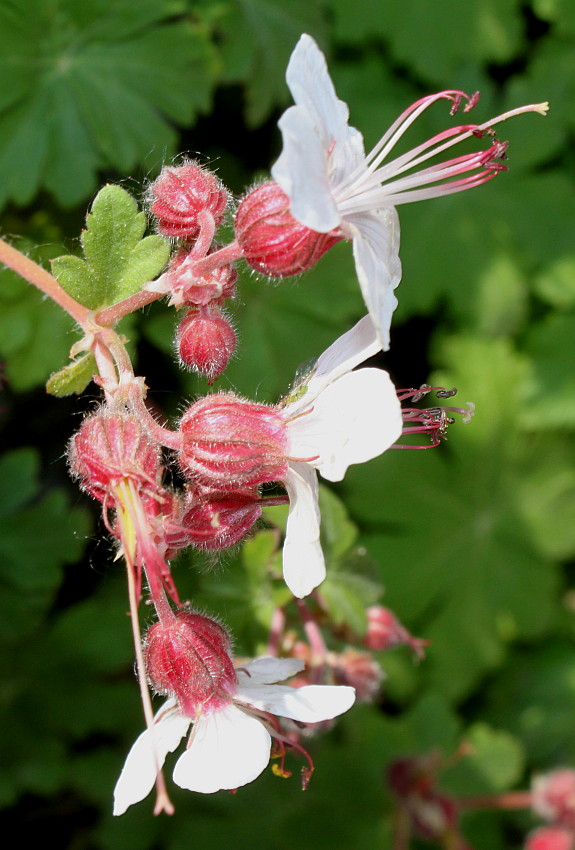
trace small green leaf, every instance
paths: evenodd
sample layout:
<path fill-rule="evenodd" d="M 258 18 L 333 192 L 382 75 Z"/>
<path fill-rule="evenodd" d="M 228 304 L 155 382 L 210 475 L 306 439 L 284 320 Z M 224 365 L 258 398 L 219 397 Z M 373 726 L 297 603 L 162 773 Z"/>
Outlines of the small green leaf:
<path fill-rule="evenodd" d="M 455 795 L 500 793 L 508 789 L 520 781 L 524 769 L 525 755 L 520 741 L 508 732 L 491 728 L 487 723 L 477 722 L 465 733 L 464 740 L 470 752 L 452 768 L 442 774 L 441 783 L 446 790 L 451 790 Z"/>
<path fill-rule="evenodd" d="M 129 193 L 120 186 L 108 185 L 99 192 L 87 217 L 87 229 L 83 233 L 81 239 L 85 260 L 68 255 L 57 258 L 52 263 L 53 272 L 64 289 L 81 303 L 91 309 L 98 309 L 115 304 L 140 290 L 143 284 L 157 276 L 166 264 L 170 249 L 168 241 L 157 235 L 142 238 L 147 224 L 146 213 L 139 212 L 135 201 Z"/>
<path fill-rule="evenodd" d="M 62 397 L 75 394 L 81 394 L 88 385 L 92 379 L 93 375 L 97 373 L 97 366 L 93 354 L 87 353 L 62 369 L 51 375 L 46 385 L 46 392 L 57 397 Z"/>

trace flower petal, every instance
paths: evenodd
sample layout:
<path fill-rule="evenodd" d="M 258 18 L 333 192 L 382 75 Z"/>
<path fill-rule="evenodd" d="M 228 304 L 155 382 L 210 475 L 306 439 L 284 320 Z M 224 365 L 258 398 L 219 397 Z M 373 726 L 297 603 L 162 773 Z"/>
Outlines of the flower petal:
<path fill-rule="evenodd" d="M 381 351 L 381 345 L 376 328 L 369 314 L 363 318 L 352 328 L 340 337 L 320 355 L 310 376 L 306 381 L 305 392 L 298 400 L 285 406 L 284 411 L 287 416 L 292 416 L 310 407 L 320 392 L 339 377 L 351 371 L 361 363 Z"/>
<path fill-rule="evenodd" d="M 279 122 L 284 144 L 282 154 L 272 169 L 272 175 L 292 200 L 291 211 L 295 218 L 310 228 L 319 232 L 328 232 L 339 225 L 341 217 L 333 197 L 333 188 L 365 160 L 363 139 L 359 131 L 348 125 L 349 110 L 346 104 L 337 98 L 324 56 L 310 35 L 303 34 L 291 56 L 286 75 L 286 79 L 296 105 L 285 112 Z"/>
<path fill-rule="evenodd" d="M 263 656 L 253 660 L 238 670 L 238 681 L 250 684 L 270 684 L 284 681 L 299 672 L 305 669 L 305 663 L 299 659 L 291 658 L 278 658 L 271 656 Z"/>
<path fill-rule="evenodd" d="M 383 453 L 399 438 L 403 425 L 401 407 L 395 388 L 386 371 L 370 368 L 365 368 L 344 375 L 324 389 L 316 399 L 309 414 L 289 423 L 289 451 L 292 456 L 311 458 L 309 462 L 329 481 L 342 480 L 349 465 L 367 461 Z"/>
<path fill-rule="evenodd" d="M 114 815 L 122 815 L 128 807 L 144 799 L 153 788 L 158 772 L 162 767 L 167 754 L 175 750 L 189 728 L 190 720 L 177 712 L 174 700 L 168 700 L 156 716 L 153 728 L 145 730 L 136 740 L 129 753 L 114 791 Z"/>
<path fill-rule="evenodd" d="M 222 710 L 201 716 L 195 724 L 189 748 L 179 759 L 174 770 L 173 778 L 176 784 L 185 789 L 202 793 L 214 793 L 220 790 L 231 790 L 249 783 L 259 776 L 269 762 L 271 743 L 270 734 L 260 721 L 249 716 L 233 705 Z"/>
<path fill-rule="evenodd" d="M 318 486 L 316 471 L 306 464 L 290 462 L 288 474 L 283 482 L 289 497 L 289 511 L 283 553 L 283 571 L 286 584 L 295 596 L 301 598 L 307 595 L 324 580 L 326 574 L 325 561 L 320 542 L 320 516 L 318 504 Z"/>
<path fill-rule="evenodd" d="M 396 211 L 392 206 L 378 212 L 368 212 L 346 216 L 346 225 L 352 234 L 355 263 L 361 290 L 370 315 L 377 329 L 383 350 L 388 350 L 390 343 L 390 329 L 391 319 L 397 303 L 394 291 L 401 279 L 401 266 L 399 258 L 399 221 Z"/>
<path fill-rule="evenodd" d="M 283 685 L 243 685 L 236 694 L 236 699 L 241 699 L 255 708 L 280 716 L 306 723 L 313 723 L 331 719 L 347 711 L 355 701 L 355 689 L 347 686 L 334 686 L 312 685 L 295 688 Z"/>

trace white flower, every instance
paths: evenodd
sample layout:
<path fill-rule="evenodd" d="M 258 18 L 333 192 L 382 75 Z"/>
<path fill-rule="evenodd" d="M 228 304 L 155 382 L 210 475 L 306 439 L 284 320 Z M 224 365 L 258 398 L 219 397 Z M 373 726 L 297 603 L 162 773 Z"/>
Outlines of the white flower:
<path fill-rule="evenodd" d="M 348 710 L 355 700 L 355 691 L 351 687 L 314 685 L 297 688 L 275 684 L 303 670 L 305 665 L 299 659 L 262 657 L 237 670 L 238 683 L 227 707 L 190 717 L 182 715 L 174 699 L 168 699 L 156 716 L 153 727 L 143 732 L 136 741 L 129 753 L 114 792 L 114 815 L 121 815 L 132 805 L 144 799 L 151 791 L 168 754 L 176 749 L 192 723 L 193 728 L 187 747 L 176 763 L 173 779 L 182 788 L 207 794 L 226 789 L 234 789 L 253 781 L 266 767 L 270 759 L 271 735 L 262 721 L 256 717 L 261 711 L 307 723 L 313 723 L 331 719 Z"/>
<path fill-rule="evenodd" d="M 374 368 L 352 369 L 382 349 L 371 317 L 366 316 L 324 352 L 318 360 L 313 371 L 289 395 L 282 410 L 288 421 L 289 451 L 289 471 L 283 482 L 289 495 L 290 505 L 283 554 L 284 579 L 292 592 L 297 598 L 307 595 L 325 579 L 325 562 L 320 543 L 320 521 L 317 472 L 330 481 L 342 481 L 349 465 L 366 461 L 383 453 L 400 437 L 403 425 L 401 406 L 388 372 Z"/>
<path fill-rule="evenodd" d="M 388 349 L 391 317 L 397 303 L 394 291 L 402 276 L 399 258 L 399 221 L 393 205 L 460 191 L 482 183 L 494 176 L 503 167 L 494 160 L 504 157 L 506 146 L 492 139 L 489 149 L 455 158 L 410 175 L 397 178 L 465 138 L 482 135 L 485 130 L 513 115 L 528 111 L 547 112 L 548 104 L 530 105 L 507 113 L 481 125 L 466 125 L 451 128 L 383 166 L 382 162 L 409 126 L 432 103 L 440 99 L 452 100 L 454 112 L 464 98 L 467 102 L 466 111 L 476 103 L 477 96 L 468 97 L 460 91 L 440 92 L 415 103 L 396 120 L 371 152 L 366 156 L 361 132 L 348 124 L 348 106 L 337 98 L 323 54 L 310 36 L 303 34 L 294 50 L 287 69 L 286 79 L 296 105 L 286 111 L 279 122 L 284 144 L 283 152 L 272 169 L 272 176 L 291 200 L 290 210 L 295 219 L 316 232 L 325 233 L 338 229 L 352 242 L 358 278 L 366 305 L 378 330 L 382 348 Z M 467 170 L 476 172 L 464 179 L 454 179 Z"/>

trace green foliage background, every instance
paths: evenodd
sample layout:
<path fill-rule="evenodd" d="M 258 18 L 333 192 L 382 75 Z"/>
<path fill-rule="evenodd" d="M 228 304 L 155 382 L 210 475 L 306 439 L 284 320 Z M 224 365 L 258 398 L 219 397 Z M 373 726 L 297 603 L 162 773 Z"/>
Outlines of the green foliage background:
<path fill-rule="evenodd" d="M 340 503 L 324 496 L 332 575 L 326 591 L 339 618 L 360 625 L 372 585 L 351 586 L 343 552 L 367 553 L 386 589 L 385 600 L 413 632 L 432 641 L 426 661 L 417 668 L 402 649 L 380 658 L 388 676 L 380 706 L 358 706 L 328 735 L 310 743 L 318 768 L 308 792 L 268 774 L 237 794 L 204 798 L 175 791 L 176 817 L 153 819 L 147 801 L 114 821 L 110 796 L 125 753 L 142 724 L 132 658 L 123 575 L 102 537 L 97 509 L 67 481 L 63 446 L 98 395 L 60 400 L 44 395 L 48 374 L 64 365 L 74 338 L 71 322 L 9 271 L 0 272 L 0 355 L 3 365 L 0 417 L 4 453 L 0 460 L 0 636 L 5 645 L 0 664 L 0 799 L 2 823 L 32 841 L 52 830 L 59 847 L 77 850 L 178 850 L 190 847 L 390 848 L 392 805 L 383 777 L 390 759 L 439 749 L 449 756 L 464 738 L 474 753 L 443 775 L 444 788 L 460 796 L 524 787 L 533 772 L 575 762 L 575 595 L 572 588 L 575 547 L 575 253 L 573 240 L 575 13 L 571 0 L 292 0 L 90 0 L 0 0 L 0 202 L 3 233 L 21 235 L 25 249 L 44 262 L 61 254 L 78 254 L 85 211 L 101 182 L 120 182 L 139 198 L 161 162 L 184 150 L 215 166 L 236 193 L 267 172 L 281 145 L 275 121 L 289 99 L 283 78 L 287 59 L 301 31 L 313 34 L 328 54 L 336 86 L 369 146 L 412 100 L 443 87 L 483 92 L 474 121 L 523 103 L 550 100 L 549 118 L 519 117 L 501 130 L 510 143 L 509 172 L 475 191 L 401 208 L 403 277 L 390 354 L 384 360 L 398 386 L 417 386 L 424 381 L 455 386 L 478 407 L 472 425 L 453 427 L 443 448 L 427 452 L 391 452 L 352 473 L 337 490 L 351 516 L 342 518 Z M 267 402 L 284 392 L 298 364 L 319 352 L 363 313 L 348 245 L 338 245 L 304 278 L 274 286 L 243 272 L 233 312 L 242 345 L 222 385 Z M 176 566 L 176 579 L 187 593 L 234 626 L 240 651 L 257 652 L 278 590 L 261 582 L 272 552 L 264 532 L 212 573 L 188 557 Z M 157 405 L 173 417 L 200 386 L 177 372 L 172 358 L 173 313 L 158 303 L 132 322 L 129 331 Z M 531 818 L 483 812 L 464 820 L 465 834 L 475 850 L 519 848 Z M 412 128 L 413 145 L 446 126 L 447 115 L 439 106 Z"/>

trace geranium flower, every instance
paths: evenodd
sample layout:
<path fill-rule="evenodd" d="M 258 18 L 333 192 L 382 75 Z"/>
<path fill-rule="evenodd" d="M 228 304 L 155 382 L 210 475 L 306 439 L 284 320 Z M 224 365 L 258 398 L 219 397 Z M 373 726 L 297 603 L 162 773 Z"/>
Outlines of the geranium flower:
<path fill-rule="evenodd" d="M 391 317 L 397 303 L 394 292 L 401 276 L 399 257 L 399 224 L 394 205 L 452 193 L 476 186 L 490 179 L 503 168 L 499 160 L 505 156 L 506 146 L 492 137 L 490 127 L 516 114 L 533 111 L 545 114 L 549 104 L 529 105 L 509 112 L 481 125 L 469 124 L 448 129 L 386 164 L 381 165 L 397 142 L 416 118 L 434 102 L 443 98 L 451 101 L 454 113 L 463 100 L 467 101 L 465 112 L 477 102 L 478 95 L 469 97 L 462 91 L 444 91 L 419 100 L 400 115 L 370 153 L 366 155 L 361 132 L 348 124 L 348 106 L 337 98 L 324 57 L 313 39 L 304 33 L 293 52 L 287 70 L 286 79 L 296 105 L 287 109 L 279 122 L 284 144 L 283 152 L 271 170 L 273 178 L 290 199 L 290 212 L 296 220 L 318 234 L 341 234 L 352 241 L 356 268 L 364 300 L 378 330 L 383 348 L 388 349 Z M 467 137 L 491 137 L 489 149 L 454 158 L 405 176 L 408 172 Z M 466 172 L 472 172 L 468 177 L 459 177 Z"/>
<path fill-rule="evenodd" d="M 320 520 L 317 473 L 332 482 L 341 481 L 350 465 L 367 461 L 380 455 L 393 445 L 402 433 L 403 422 L 401 407 L 395 388 L 387 372 L 374 368 L 364 368 L 353 371 L 358 365 L 382 349 L 372 318 L 366 316 L 323 353 L 308 376 L 301 380 L 284 402 L 283 413 L 288 419 L 289 456 L 288 471 L 283 481 L 289 496 L 289 513 L 283 552 L 283 568 L 285 581 L 296 597 L 306 596 L 325 578 L 325 562 L 320 543 Z"/>
<path fill-rule="evenodd" d="M 307 375 L 300 379 L 280 406 L 262 405 L 243 400 L 229 393 L 206 397 L 193 404 L 182 417 L 180 462 L 184 471 L 203 486 L 231 492 L 281 480 L 289 495 L 289 515 L 283 553 L 284 578 L 293 595 L 303 598 L 325 578 L 325 563 L 321 548 L 317 472 L 331 482 L 342 480 L 349 465 L 364 462 L 383 453 L 399 438 L 403 426 L 401 406 L 388 372 L 373 368 L 353 369 L 382 349 L 372 318 L 366 316 L 324 352 Z"/>
<path fill-rule="evenodd" d="M 240 787 L 256 779 L 269 763 L 273 730 L 269 714 L 292 719 L 304 723 L 313 723 L 331 719 L 348 710 L 354 702 L 355 693 L 352 687 L 314 685 L 297 688 L 275 684 L 303 670 L 306 665 L 298 659 L 261 657 L 236 670 L 237 682 L 228 681 L 229 696 L 224 705 L 221 694 L 216 703 L 190 717 L 180 709 L 175 699 L 168 699 L 155 717 L 154 726 L 141 734 L 130 751 L 115 789 L 114 815 L 121 815 L 132 805 L 144 799 L 151 791 L 168 754 L 176 749 L 193 723 L 193 728 L 185 752 L 178 758 L 173 775 L 174 782 L 182 788 L 208 794 Z"/>

